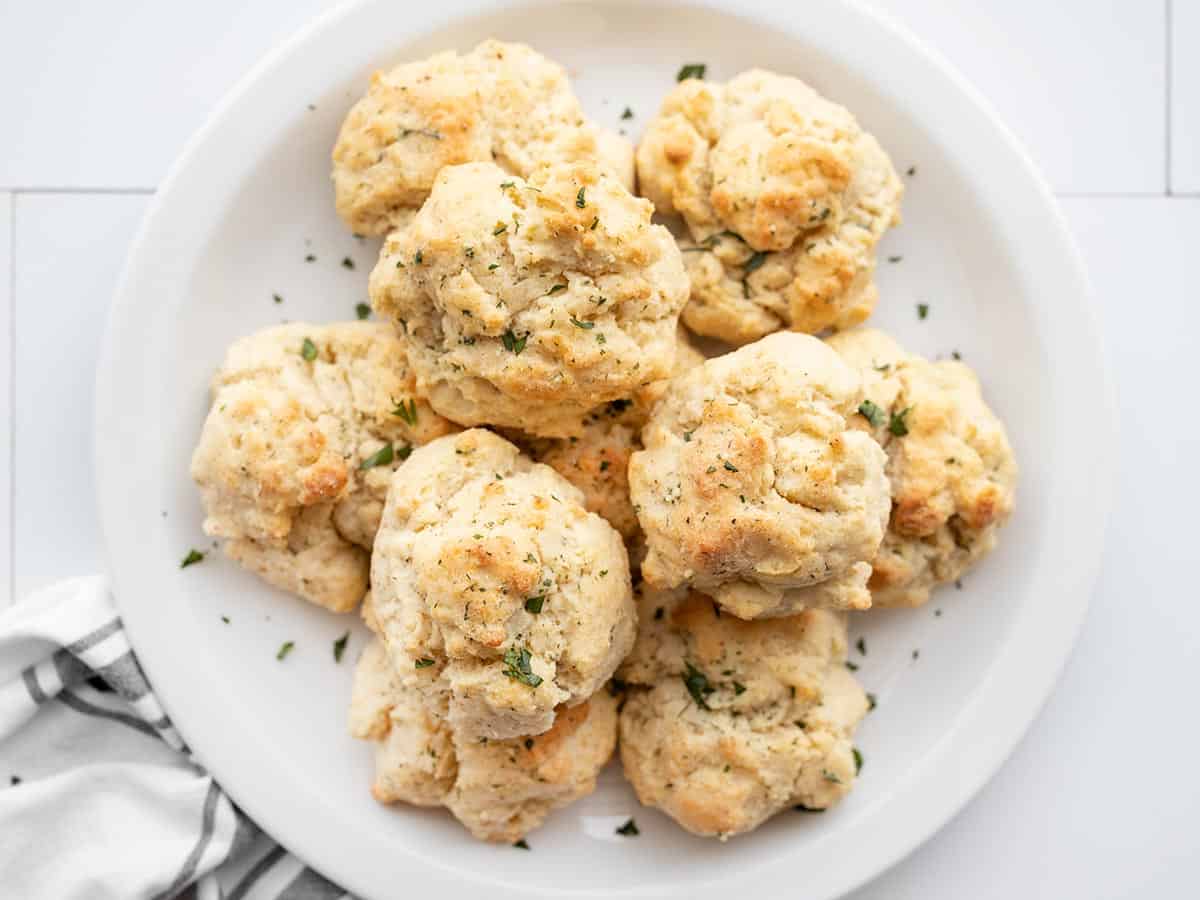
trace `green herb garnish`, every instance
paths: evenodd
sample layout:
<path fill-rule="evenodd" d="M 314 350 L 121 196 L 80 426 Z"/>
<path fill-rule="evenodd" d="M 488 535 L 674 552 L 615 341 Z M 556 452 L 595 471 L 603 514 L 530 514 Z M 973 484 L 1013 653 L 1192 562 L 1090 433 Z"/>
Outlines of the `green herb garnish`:
<path fill-rule="evenodd" d="M 727 471 L 734 472 L 739 472 L 738 468 L 728 461 L 724 461 L 723 466 Z"/>
<path fill-rule="evenodd" d="M 595 322 L 587 321 L 581 321 L 572 316 L 570 318 L 571 323 L 575 326 L 582 329 L 589 330 L 595 327 Z"/>
<path fill-rule="evenodd" d="M 863 756 L 857 747 L 853 747 L 852 750 L 856 768 L 856 774 L 860 773 L 863 765 Z"/>
<path fill-rule="evenodd" d="M 397 458 L 401 461 L 407 460 L 413 451 L 412 445 L 406 444 L 395 451 Z"/>
<path fill-rule="evenodd" d="M 735 695 L 740 695 L 746 691 L 745 685 L 735 681 L 733 684 Z"/>
<path fill-rule="evenodd" d="M 317 348 L 313 341 L 309 338 L 305 337 L 302 344 L 301 351 L 302 358 L 310 362 L 315 360 L 318 353 Z"/>
<path fill-rule="evenodd" d="M 403 400 L 398 403 L 392 413 L 394 415 L 401 418 L 404 422 L 410 426 L 415 426 L 417 423 L 418 415 L 415 400 L 410 398 L 407 403 Z"/>
<path fill-rule="evenodd" d="M 873 427 L 881 427 L 887 420 L 887 416 L 883 409 L 872 401 L 868 399 L 862 402 L 858 408 L 858 413 L 868 420 Z"/>
<path fill-rule="evenodd" d="M 868 703 L 868 712 L 872 711 L 876 708 L 877 704 L 877 699 L 875 694 L 871 693 L 867 693 L 866 696 Z"/>
<path fill-rule="evenodd" d="M 916 308 L 919 320 L 925 320 L 928 316 L 930 308 L 928 304 L 924 303 L 919 303 Z"/>
<path fill-rule="evenodd" d="M 333 655 L 335 662 L 340 663 L 344 654 L 349 638 L 349 631 L 346 631 L 341 637 L 334 641 L 333 646 Z"/>
<path fill-rule="evenodd" d="M 493 235 L 497 236 L 503 233 L 507 230 L 507 224 L 503 222 L 498 221 L 493 231 Z"/>
<path fill-rule="evenodd" d="M 634 113 L 631 108 L 627 106 L 624 110 L 621 116 L 621 120 L 628 120 L 634 118 Z"/>
<path fill-rule="evenodd" d="M 889 430 L 892 435 L 899 437 L 903 437 L 909 433 L 909 429 L 907 425 L 906 419 L 912 408 L 911 406 L 906 408 L 898 413 L 892 412 L 889 423 Z"/>
<path fill-rule="evenodd" d="M 567 289 L 568 285 L 560 283 L 552 286 L 548 291 L 547 296 L 552 296 L 558 293 Z"/>
<path fill-rule="evenodd" d="M 539 686 L 543 681 L 542 677 L 533 672 L 531 666 L 531 654 L 527 648 L 520 648 L 512 647 L 504 653 L 503 659 L 506 667 L 503 673 L 508 677 L 521 682 L 535 688 Z"/>
<path fill-rule="evenodd" d="M 181 570 L 182 569 L 192 565 L 200 562 L 205 558 L 205 554 L 192 548 L 183 559 L 180 565 Z"/>
<path fill-rule="evenodd" d="M 371 307 L 365 303 L 358 303 L 355 308 L 357 318 L 359 321 L 368 319 L 371 313 Z"/>
<path fill-rule="evenodd" d="M 399 134 L 399 138 L 402 139 L 415 134 L 425 136 L 435 140 L 442 140 L 442 135 L 438 131 L 430 129 L 425 129 L 403 128 Z"/>
<path fill-rule="evenodd" d="M 282 304 L 283 298 L 278 294 L 276 293 L 272 295 L 273 302 L 277 304 Z"/>
<path fill-rule="evenodd" d="M 351 258 L 347 256 L 341 261 L 341 265 L 348 270 L 355 270 L 355 263 Z"/>
<path fill-rule="evenodd" d="M 518 355 L 525 349 L 528 336 L 528 334 L 524 335 L 519 338 L 509 329 L 504 332 L 501 337 L 502 343 L 506 350 Z"/>
<path fill-rule="evenodd" d="M 414 665 L 415 669 L 421 669 L 433 666 L 435 664 L 435 660 L 426 657 L 415 660 Z"/>
<path fill-rule="evenodd" d="M 294 641 L 285 641 L 280 647 L 276 655 L 277 661 L 282 661 L 290 654 L 294 647 Z"/>
<path fill-rule="evenodd" d="M 640 833 L 638 828 L 633 818 L 630 818 L 622 825 L 615 830 L 615 833 L 622 836 L 638 836 Z"/>
<path fill-rule="evenodd" d="M 755 251 L 743 265 L 743 271 L 745 275 L 748 275 L 762 266 L 764 263 L 768 254 L 762 251 Z"/>
<path fill-rule="evenodd" d="M 394 460 L 395 454 L 393 446 L 389 443 L 375 453 L 363 460 L 359 467 L 360 470 L 367 470 L 378 466 L 391 464 Z"/>
<path fill-rule="evenodd" d="M 710 709 L 706 701 L 706 696 L 714 692 L 715 688 L 710 685 L 706 675 L 688 662 L 686 666 L 686 672 L 682 677 L 687 690 L 699 707 L 706 710 Z"/>
<path fill-rule="evenodd" d="M 691 78 L 703 80 L 706 73 L 706 64 L 700 63 L 690 63 L 682 66 L 677 74 L 677 83 Z"/>
<path fill-rule="evenodd" d="M 531 850 L 530 846 L 525 839 L 520 839 L 512 845 L 515 848 L 526 850 Z"/>
<path fill-rule="evenodd" d="M 527 611 L 533 614 L 539 614 L 542 610 L 545 600 L 545 595 L 537 595 L 539 596 L 530 597 L 525 600 L 524 606 Z"/>
<path fill-rule="evenodd" d="M 577 194 L 575 203 L 576 207 L 582 209 L 586 207 L 586 200 L 585 198 L 586 186 L 580 188 Z"/>
<path fill-rule="evenodd" d="M 865 638 L 861 637 L 856 641 L 856 647 L 859 653 L 864 656 L 867 655 L 866 645 Z"/>

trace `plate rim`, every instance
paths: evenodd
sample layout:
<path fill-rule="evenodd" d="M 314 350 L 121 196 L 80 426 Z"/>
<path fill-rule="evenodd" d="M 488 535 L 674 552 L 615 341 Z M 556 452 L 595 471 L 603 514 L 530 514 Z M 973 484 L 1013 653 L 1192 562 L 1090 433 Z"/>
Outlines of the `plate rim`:
<path fill-rule="evenodd" d="M 1083 260 L 1058 202 L 1034 163 L 988 101 L 944 58 L 886 12 L 858 0 L 808 0 L 806 13 L 822 7 L 829 15 L 853 18 L 869 37 L 904 48 L 974 112 L 1032 192 L 1055 251 L 1060 253 L 1059 274 L 1073 289 L 1065 292 L 1074 317 L 1077 380 L 1090 388 L 1073 417 L 1090 421 L 1090 491 L 1074 498 L 1089 506 L 1088 517 L 1078 514 L 1072 524 L 1082 524 L 1087 548 L 1068 579 L 1067 602 L 1054 608 L 1053 630 L 1038 641 L 1035 672 L 1027 673 L 1010 691 L 997 693 L 996 679 L 1012 666 L 1013 636 L 1007 637 L 973 701 L 965 706 L 929 755 L 938 759 L 990 701 L 988 714 L 994 725 L 997 709 L 1004 713 L 1004 728 L 968 763 L 958 760 L 954 786 L 913 810 L 904 828 L 878 835 L 861 850 L 858 867 L 805 873 L 805 885 L 812 897 L 832 898 L 856 889 L 911 854 L 961 811 L 1005 763 L 1043 708 L 1071 655 L 1099 575 L 1116 471 L 1114 387 L 1097 323 L 1093 297 Z M 124 521 L 116 480 L 107 476 L 120 469 L 122 442 L 108 433 L 121 409 L 118 372 L 119 335 L 129 326 L 136 297 L 134 284 L 152 234 L 195 161 L 216 138 L 230 112 L 271 72 L 341 21 L 385 0 L 348 0 L 320 14 L 269 52 L 236 83 L 184 146 L 156 192 L 132 244 L 108 314 L 97 367 L 93 430 L 97 497 L 106 566 L 115 597 L 139 658 L 175 726 L 228 795 L 277 841 L 344 888 L 372 897 L 372 882 L 348 865 L 322 856 L 320 843 L 292 827 L 293 813 L 263 802 L 239 772 L 234 754 L 222 753 L 221 740 L 199 726 L 200 712 L 185 703 L 180 686 L 132 599 L 138 595 L 136 569 L 117 536 Z M 658 5 L 711 9 L 798 34 L 804 30 L 799 11 L 764 0 L 658 0 Z M 397 43 L 468 15 L 534 5 L 524 0 L 442 0 L 438 7 L 413 9 L 410 30 L 397 36 Z M 738 873 L 740 890 L 770 890 L 789 858 L 783 853 L 772 862 Z M 425 885 L 453 890 L 473 883 L 447 868 L 417 865 Z M 884 809 L 898 804 L 901 789 L 911 794 L 932 763 L 921 763 L 863 827 L 878 832 Z M 488 887 L 495 898 L 562 895 L 593 896 L 580 891 L 546 891 L 494 882 Z M 724 880 L 687 888 L 715 895 Z M 649 890 L 632 889 L 625 896 L 646 896 Z"/>

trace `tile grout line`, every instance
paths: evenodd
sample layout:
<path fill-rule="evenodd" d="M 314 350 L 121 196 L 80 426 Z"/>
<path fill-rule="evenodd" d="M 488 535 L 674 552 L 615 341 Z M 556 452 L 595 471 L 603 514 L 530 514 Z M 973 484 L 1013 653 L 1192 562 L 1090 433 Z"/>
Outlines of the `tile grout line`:
<path fill-rule="evenodd" d="M 1172 195 L 1172 138 L 1173 61 L 1172 56 L 1173 8 L 1173 0 L 1165 0 L 1165 75 L 1165 193 L 1168 197 Z"/>
<path fill-rule="evenodd" d="M 86 186 L 20 185 L 22 186 L 0 185 L 0 191 L 10 192 L 14 195 L 29 194 L 119 195 L 132 195 L 136 196 L 151 195 L 156 192 L 157 187 L 108 187 Z"/>
<path fill-rule="evenodd" d="M 10 379 L 9 392 L 10 411 L 9 510 L 9 572 L 8 583 L 9 596 L 8 605 L 15 604 L 17 598 L 15 590 L 16 556 L 15 550 L 16 538 L 16 506 L 15 499 L 16 477 L 16 351 L 16 310 L 17 268 L 16 253 L 17 231 L 17 196 L 15 192 L 10 194 L 9 223 L 10 230 L 9 241 L 9 293 L 9 375 Z"/>

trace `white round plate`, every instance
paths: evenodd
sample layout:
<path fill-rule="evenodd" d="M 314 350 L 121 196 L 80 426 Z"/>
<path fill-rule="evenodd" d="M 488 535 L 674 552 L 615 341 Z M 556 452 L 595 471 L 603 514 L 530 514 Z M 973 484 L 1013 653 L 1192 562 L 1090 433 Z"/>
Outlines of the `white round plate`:
<path fill-rule="evenodd" d="M 1097 571 L 1112 472 L 1109 394 L 1079 259 L 1053 200 L 1025 156 L 972 90 L 914 39 L 873 13 L 844 2 L 592 2 L 528 4 L 448 0 L 419 4 L 366 0 L 327 14 L 257 66 L 195 137 L 159 192 L 129 261 L 112 315 L 99 373 L 96 438 L 102 519 L 118 600 L 140 657 L 179 730 L 237 803 L 286 846 L 349 890 L 372 899 L 397 896 L 521 898 L 552 895 L 755 896 L 830 898 L 865 881 L 912 850 L 952 816 L 997 768 L 1030 723 L 1068 655 Z M 614 764 L 592 797 L 556 814 L 528 839 L 533 852 L 476 843 L 443 811 L 380 807 L 369 796 L 371 749 L 346 736 L 345 716 L 351 673 L 366 636 L 355 616 L 332 616 L 270 588 L 216 554 L 184 570 L 178 564 L 191 546 L 209 549 L 187 463 L 208 406 L 207 382 L 232 339 L 281 320 L 353 319 L 379 245 L 349 235 L 333 213 L 328 156 L 341 120 L 374 68 L 448 48 L 466 50 L 487 36 L 527 42 L 568 67 L 577 91 L 597 121 L 638 135 L 685 63 L 704 62 L 714 80 L 757 65 L 801 77 L 849 108 L 881 141 L 905 176 L 904 223 L 882 243 L 878 324 L 931 358 L 958 351 L 982 376 L 987 398 L 1006 421 L 1022 468 L 1017 511 L 994 554 L 957 589 L 944 589 L 922 610 L 859 615 L 852 627 L 867 640 L 859 676 L 880 703 L 858 732 L 865 763 L 858 787 L 839 808 L 819 816 L 785 812 L 753 834 L 723 844 L 690 837 L 657 811 L 641 808 Z M 331 644 L 350 628 L 350 652 L 336 665 Z M 642 833 L 622 838 L 613 830 L 633 814 Z M 284 662 L 275 659 L 284 640 L 296 645 Z"/>

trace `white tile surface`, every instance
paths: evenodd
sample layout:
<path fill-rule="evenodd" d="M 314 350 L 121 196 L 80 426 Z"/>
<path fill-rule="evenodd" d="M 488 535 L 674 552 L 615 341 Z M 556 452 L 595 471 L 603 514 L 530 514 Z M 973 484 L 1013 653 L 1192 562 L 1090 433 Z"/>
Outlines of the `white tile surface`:
<path fill-rule="evenodd" d="M 1171 156 L 1171 187 L 1174 192 L 1200 194 L 1200 52 L 1200 0 L 1172 0 L 1171 14 L 1172 28 L 1171 131 L 1172 135 Z"/>
<path fill-rule="evenodd" d="M 211 108 L 261 56 L 323 9 L 333 5 L 332 0 L 296 0 L 246 3 L 241 0 L 207 0 L 203 3 L 158 2 L 154 0 L 41 0 L 35 3 L 0 2 L 0 66 L 7 75 L 0 79 L 0 122 L 4 122 L 0 144 L 0 187 L 154 187 L 189 136 L 202 124 Z"/>
<path fill-rule="evenodd" d="M 1165 0 L 1133 3 L 1113 0 L 872 0 L 949 59 L 990 101 L 1033 156 L 1056 191 L 1078 193 L 1163 192 L 1165 184 Z"/>
<path fill-rule="evenodd" d="M 1187 289 L 1200 222 L 1200 199 L 1072 199 L 1064 203 L 1091 269 L 1100 321 L 1116 382 L 1121 461 L 1106 562 L 1081 639 L 1064 676 L 1033 729 L 1000 773 L 937 838 L 852 898 L 859 900 L 917 897 L 1010 900 L 1015 897 L 1103 900 L 1182 900 L 1196 897 L 1197 813 L 1200 809 L 1200 768 L 1191 764 L 1200 748 L 1200 724 L 1190 710 L 1200 644 L 1194 582 L 1195 550 L 1193 511 L 1200 507 L 1200 484 L 1192 471 L 1200 448 L 1200 418 L 1190 410 L 1200 312 L 1195 289 Z M 1152 316 L 1145 316 L 1143 302 L 1156 305 Z"/>
<path fill-rule="evenodd" d="M 13 560 L 15 595 L 21 597 L 33 588 L 63 577 L 101 571 L 102 557 L 95 506 L 92 437 L 94 370 L 109 305 L 127 249 L 149 198 L 145 196 L 26 194 L 16 196 L 15 295 L 15 372 L 15 551 Z"/>
<path fill-rule="evenodd" d="M 11 291 L 13 274 L 11 254 L 12 246 L 12 195 L 0 192 L 0 610 L 7 606 L 12 597 L 12 469 L 12 298 Z"/>

